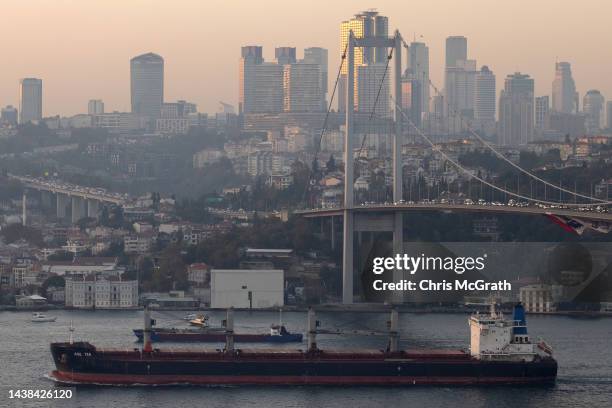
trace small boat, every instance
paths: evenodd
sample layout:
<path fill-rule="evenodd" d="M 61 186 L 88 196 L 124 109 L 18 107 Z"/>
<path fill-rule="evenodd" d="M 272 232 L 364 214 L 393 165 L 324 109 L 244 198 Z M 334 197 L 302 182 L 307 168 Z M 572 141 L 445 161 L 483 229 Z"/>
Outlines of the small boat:
<path fill-rule="evenodd" d="M 189 324 L 193 326 L 202 327 L 204 328 L 209 326 L 208 319 L 210 318 L 206 315 L 200 315 L 202 314 L 198 315 L 194 318 L 195 319 L 189 320 Z"/>
<path fill-rule="evenodd" d="M 55 322 L 57 318 L 58 317 L 52 316 L 46 316 L 45 314 L 36 312 L 37 313 L 33 313 L 31 320 L 31 322 L 37 322 L 35 323 L 44 322 Z"/>

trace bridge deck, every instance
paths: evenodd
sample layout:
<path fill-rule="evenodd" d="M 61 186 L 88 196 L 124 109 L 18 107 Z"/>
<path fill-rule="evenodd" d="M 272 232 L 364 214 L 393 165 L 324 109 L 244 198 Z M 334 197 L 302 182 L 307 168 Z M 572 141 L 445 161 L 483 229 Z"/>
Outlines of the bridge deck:
<path fill-rule="evenodd" d="M 559 208 L 542 208 L 533 206 L 525 207 L 514 206 L 482 205 L 475 204 L 471 205 L 459 204 L 402 204 L 398 205 L 388 204 L 389 205 L 381 204 L 380 205 L 358 206 L 348 209 L 354 213 L 389 212 L 393 212 L 400 211 L 404 212 L 415 211 L 437 211 L 460 212 L 480 212 L 485 213 L 539 215 L 551 214 L 595 221 L 608 222 L 612 222 L 612 213 L 592 211 L 582 211 Z M 313 209 L 296 211 L 295 213 L 303 216 L 307 218 L 338 216 L 343 214 L 345 208 L 324 208 L 322 209 Z"/>

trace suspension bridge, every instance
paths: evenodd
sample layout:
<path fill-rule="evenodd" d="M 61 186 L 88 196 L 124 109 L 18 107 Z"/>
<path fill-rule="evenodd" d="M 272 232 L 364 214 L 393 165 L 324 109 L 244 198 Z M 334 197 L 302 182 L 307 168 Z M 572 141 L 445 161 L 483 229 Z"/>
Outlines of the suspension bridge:
<path fill-rule="evenodd" d="M 560 201 L 528 195 L 519 190 L 512 191 L 476 174 L 445 153 L 412 119 L 402 108 L 402 48 L 409 47 L 397 29 L 393 36 L 388 38 L 380 37 L 357 38 L 351 30 L 342 56 L 326 117 L 315 152 L 315 162 L 327 128 L 327 121 L 339 83 L 343 64 L 347 64 L 345 93 L 344 150 L 344 195 L 342 205 L 331 208 L 315 208 L 296 211 L 305 218 L 333 217 L 343 217 L 342 280 L 342 297 L 344 305 L 354 303 L 354 236 L 355 232 L 391 232 L 393 253 L 403 253 L 403 218 L 405 213 L 422 211 L 465 212 L 503 214 L 547 215 L 560 224 L 567 223 L 602 232 L 608 232 L 612 223 L 612 214 L 608 213 L 610 201 L 554 184 L 511 161 L 492 144 L 482 138 L 460 114 L 448 106 L 448 115 L 457 120 L 478 143 L 520 174 L 548 190 L 559 192 Z M 375 119 L 376 106 L 379 102 L 390 64 L 393 59 L 393 96 L 388 95 L 393 105 L 392 124 L 392 196 L 383 203 L 373 202 L 355 204 L 354 173 L 355 158 L 361 157 L 368 133 L 364 133 L 359 148 L 355 149 L 355 49 L 368 47 L 390 49 L 387 61 L 368 121 Z M 409 130 L 413 130 L 434 152 L 442 157 L 460 173 L 488 188 L 512 199 L 506 202 L 488 202 L 482 199 L 474 201 L 468 199 L 406 200 L 404 193 L 402 152 L 403 140 Z M 402 271 L 394 270 L 393 281 L 402 279 Z M 573 198 L 573 202 L 564 202 L 560 199 L 565 195 Z M 439 89 L 429 80 L 428 85 L 439 95 Z M 399 291 L 393 301 L 400 303 L 402 295 Z M 407 123 L 408 129 L 402 128 Z"/>

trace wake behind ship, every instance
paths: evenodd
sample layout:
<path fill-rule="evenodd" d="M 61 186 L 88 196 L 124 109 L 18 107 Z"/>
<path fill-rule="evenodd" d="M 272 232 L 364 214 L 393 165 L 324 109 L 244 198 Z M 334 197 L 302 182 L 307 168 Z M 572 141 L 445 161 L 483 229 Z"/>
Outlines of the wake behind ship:
<path fill-rule="evenodd" d="M 51 350 L 56 367 L 52 375 L 58 382 L 75 384 L 130 385 L 140 384 L 149 385 L 190 384 L 199 385 L 244 384 L 318 384 L 343 385 L 483 384 L 547 384 L 555 382 L 558 364 L 552 356 L 552 350 L 544 343 L 532 344 L 527 333 L 524 311 L 521 305 L 516 305 L 512 319 L 506 319 L 492 309 L 491 315 L 474 315 L 470 317 L 471 341 L 470 351 L 452 350 L 399 350 L 398 319 L 397 311 L 392 310 L 389 334 L 389 344 L 386 350 L 331 351 L 318 349 L 316 343 L 316 323 L 313 309 L 308 312 L 308 350 L 255 350 L 235 349 L 233 342 L 233 313 L 230 308 L 227 318 L 226 343 L 224 350 L 177 351 L 153 349 L 151 343 L 151 320 L 147 309 L 145 313 L 144 348 L 131 350 L 110 350 L 97 348 L 86 342 L 51 343 Z"/>

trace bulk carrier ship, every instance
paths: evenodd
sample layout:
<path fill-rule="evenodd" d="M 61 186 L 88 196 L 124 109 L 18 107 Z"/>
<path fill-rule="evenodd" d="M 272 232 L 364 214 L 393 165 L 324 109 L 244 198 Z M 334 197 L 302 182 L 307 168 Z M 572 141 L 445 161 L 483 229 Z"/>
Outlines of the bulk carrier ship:
<path fill-rule="evenodd" d="M 512 319 L 506 319 L 492 307 L 490 315 L 476 314 L 469 318 L 470 334 L 470 351 L 454 350 L 399 350 L 399 317 L 396 310 L 392 310 L 389 325 L 389 341 L 386 350 L 331 351 L 319 349 L 316 342 L 317 324 L 314 311 L 310 309 L 308 313 L 308 350 L 249 350 L 235 348 L 233 336 L 233 310 L 227 310 L 225 348 L 221 350 L 166 350 L 153 348 L 151 340 L 152 325 L 148 309 L 145 309 L 144 343 L 142 349 L 127 350 L 98 348 L 87 342 L 52 343 L 50 347 L 56 368 L 51 374 L 59 383 L 74 384 L 122 385 L 167 385 L 180 384 L 203 385 L 247 384 L 302 385 L 310 384 L 327 385 L 400 385 L 433 384 L 453 385 L 468 384 L 553 384 L 557 374 L 557 361 L 553 358 L 551 348 L 542 341 L 533 344 L 528 335 L 523 307 L 519 304 L 515 307 Z"/>

